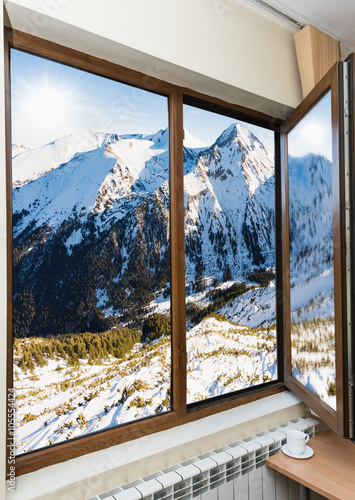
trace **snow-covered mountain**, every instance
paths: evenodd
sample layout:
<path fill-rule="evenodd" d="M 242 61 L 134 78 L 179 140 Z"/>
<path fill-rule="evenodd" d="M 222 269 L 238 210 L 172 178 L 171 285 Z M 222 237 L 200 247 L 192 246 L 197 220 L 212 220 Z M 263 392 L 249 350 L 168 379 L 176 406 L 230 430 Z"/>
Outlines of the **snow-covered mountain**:
<path fill-rule="evenodd" d="M 107 318 L 115 316 L 126 322 L 150 312 L 158 293 L 169 293 L 170 280 L 169 207 L 169 135 L 166 129 L 147 136 L 136 134 L 119 135 L 91 132 L 59 139 L 50 144 L 17 154 L 13 160 L 13 205 L 15 334 L 23 336 L 48 333 L 49 324 L 53 333 L 92 330 L 108 327 Z M 221 282 L 227 270 L 230 275 L 229 279 L 239 279 L 258 267 L 274 267 L 274 189 L 274 164 L 262 143 L 242 123 L 235 123 L 222 132 L 213 144 L 205 149 L 184 147 L 186 281 L 193 289 L 202 277 L 216 277 Z M 330 196 L 331 170 L 325 158 L 309 156 L 302 159 L 294 159 L 295 167 L 289 170 L 301 186 L 295 192 L 291 223 L 291 242 L 298 254 L 291 265 L 302 268 L 301 256 L 314 249 L 322 231 L 322 245 L 329 246 L 331 231 L 326 222 L 331 208 Z M 311 190 L 296 167 L 308 163 L 313 173 L 312 182 L 322 189 Z M 234 317 L 241 306 L 252 325 L 250 308 L 235 304 L 229 313 Z M 307 218 L 316 203 L 318 218 Z M 271 297 L 260 294 L 260 302 L 271 303 Z M 329 264 L 328 257 L 324 257 L 323 271 Z M 273 319 L 268 312 L 263 319 Z"/>
<path fill-rule="evenodd" d="M 14 330 L 25 335 L 44 332 L 49 321 L 55 332 L 96 328 L 103 311 L 125 316 L 125 320 L 150 304 L 156 292 L 169 286 L 170 277 L 169 236 L 169 135 L 166 129 L 151 135 L 117 135 L 92 132 L 61 138 L 48 145 L 18 154 L 13 158 L 13 212 L 15 309 L 18 313 Z M 227 267 L 235 275 L 260 264 L 272 262 L 273 228 L 273 163 L 262 144 L 242 124 L 237 123 L 224 131 L 212 146 L 205 149 L 184 147 L 185 169 L 187 281 L 193 282 L 201 269 L 200 262 L 210 262 L 210 268 L 204 268 L 204 274 L 221 276 Z M 34 303 L 35 312 L 32 324 L 27 324 L 24 312 Z M 186 143 L 194 146 L 192 138 L 188 135 Z M 266 219 L 270 230 L 264 230 Z M 263 228 L 263 234 L 258 234 L 258 227 Z"/>
<path fill-rule="evenodd" d="M 185 177 L 186 235 L 186 268 L 188 277 L 192 280 L 198 263 L 202 261 L 206 276 L 216 275 L 221 278 L 225 269 L 229 268 L 234 276 L 242 275 L 255 266 L 264 265 L 274 265 L 274 168 L 273 161 L 259 140 L 241 124 L 237 123 L 227 128 L 210 148 L 198 154 L 197 160 Z M 186 151 L 187 163 L 192 163 L 189 155 L 190 151 Z"/>
<path fill-rule="evenodd" d="M 57 167 L 70 161 L 76 154 L 95 150 L 103 145 L 117 139 L 116 135 L 88 131 L 84 133 L 61 138 L 46 145 L 40 147 L 28 149 L 21 146 L 22 150 L 13 147 L 12 172 L 12 183 L 13 187 L 19 187 L 29 182 L 34 180 Z"/>
<path fill-rule="evenodd" d="M 291 280 L 293 277 L 293 284 L 302 283 L 305 279 L 317 276 L 331 267 L 333 259 L 333 200 L 332 177 L 332 165 L 330 161 L 319 155 L 310 154 L 301 158 L 291 158 L 289 165 L 289 182 L 290 188 L 289 192 L 290 236 Z"/>

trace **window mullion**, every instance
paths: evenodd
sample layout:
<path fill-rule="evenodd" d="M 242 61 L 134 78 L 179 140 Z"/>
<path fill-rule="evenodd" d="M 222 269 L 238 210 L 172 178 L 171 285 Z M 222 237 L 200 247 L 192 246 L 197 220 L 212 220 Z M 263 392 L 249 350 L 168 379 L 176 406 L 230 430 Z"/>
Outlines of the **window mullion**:
<path fill-rule="evenodd" d="M 172 334 L 172 408 L 175 414 L 180 415 L 186 414 L 186 332 L 185 309 L 185 273 L 184 218 L 183 148 L 183 95 L 179 92 L 173 92 L 169 99 L 169 116 L 170 124 L 169 128 L 170 138 L 170 220 L 171 256 L 171 294 Z"/>

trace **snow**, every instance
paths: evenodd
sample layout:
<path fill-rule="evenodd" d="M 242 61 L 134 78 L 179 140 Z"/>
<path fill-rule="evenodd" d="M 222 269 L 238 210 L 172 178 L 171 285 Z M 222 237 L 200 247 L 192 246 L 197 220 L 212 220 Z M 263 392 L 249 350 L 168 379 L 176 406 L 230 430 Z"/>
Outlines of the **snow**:
<path fill-rule="evenodd" d="M 200 149 L 198 150 L 206 149 L 209 145 L 197 138 L 193 135 L 186 129 L 184 129 L 184 139 L 183 143 L 184 147 L 186 147 L 192 149 Z"/>
<path fill-rule="evenodd" d="M 49 359 L 47 365 L 41 368 L 37 366 L 32 372 L 24 372 L 18 367 L 14 368 L 18 411 L 16 437 L 18 454 L 67 440 L 168 410 L 170 385 L 170 337 L 164 337 L 149 344 L 136 344 L 130 353 L 122 361 L 109 357 L 98 365 L 90 365 L 82 359 L 78 367 L 72 368 L 61 358 Z M 188 372 L 188 402 L 192 402 L 276 379 L 276 338 L 274 330 L 255 331 L 213 318 L 208 318 L 187 332 Z M 126 387 L 128 393 L 124 397 Z"/>
<path fill-rule="evenodd" d="M 64 220 L 75 217 L 75 212 L 83 210 L 87 212 L 93 209 L 101 184 L 116 163 L 115 158 L 105 152 L 105 146 L 84 154 L 78 154 L 68 163 L 51 171 L 32 182 L 28 182 L 19 189 L 13 190 L 13 213 L 28 211 L 14 228 L 14 237 L 18 236 L 32 221 L 36 223 L 34 227 L 39 228 L 46 224 L 52 227 L 59 226 Z"/>
<path fill-rule="evenodd" d="M 271 325 L 276 323 L 276 305 L 275 286 L 274 282 L 270 282 L 266 287 L 258 287 L 255 289 L 248 291 L 233 301 L 233 303 L 225 306 L 218 311 L 232 321 L 239 324 L 254 327 L 265 325 Z"/>
<path fill-rule="evenodd" d="M 276 379 L 276 340 L 275 331 L 267 330 L 255 332 L 246 327 L 241 327 L 225 321 L 219 321 L 213 317 L 204 320 L 193 328 L 187 334 L 187 351 L 188 355 L 187 372 L 187 402 L 191 403 L 242 389 Z"/>
<path fill-rule="evenodd" d="M 72 251 L 72 247 L 73 247 L 80 244 L 80 243 L 83 239 L 82 231 L 80 230 L 76 230 L 78 231 L 73 231 L 70 236 L 66 240 L 64 243 L 67 248 L 68 254 L 71 255 Z"/>
<path fill-rule="evenodd" d="M 273 217 L 274 209 L 274 163 L 263 146 L 258 140 L 244 125 L 238 123 L 232 125 L 225 130 L 211 147 L 196 154 L 191 150 L 184 150 L 186 163 L 184 180 L 185 228 L 185 235 L 201 241 L 201 257 L 205 267 L 204 272 L 207 277 L 214 275 L 221 278 L 223 273 L 222 268 L 228 266 L 234 275 L 242 274 L 251 265 L 250 251 L 243 236 L 243 228 L 248 227 L 251 233 L 256 227 L 261 228 L 259 240 L 263 256 L 267 259 L 265 265 L 274 265 Z M 186 255 L 186 273 L 189 281 L 193 281 L 195 273 L 195 263 L 187 250 Z M 214 236 L 223 234 L 224 240 L 223 250 L 225 263 L 223 267 L 215 265 L 221 256 L 220 247 L 214 243 Z M 196 159 L 194 165 L 192 159 L 195 154 Z"/>
<path fill-rule="evenodd" d="M 293 318 L 297 319 L 297 312 L 302 308 L 302 319 L 312 319 L 316 317 L 325 317 L 334 316 L 334 303 L 332 299 L 334 292 L 334 273 L 333 269 L 328 269 L 317 276 L 299 284 L 292 288 L 291 289 L 291 310 L 293 314 Z M 315 304 L 311 303 L 312 300 Z"/>
<path fill-rule="evenodd" d="M 335 366 L 335 327 L 333 318 L 321 318 L 317 317 L 309 321 L 293 322 L 291 326 L 292 352 L 292 373 L 295 378 L 312 392 L 316 394 L 327 404 L 332 408 L 336 410 L 336 396 L 330 388 L 335 384 L 336 377 Z"/>
<path fill-rule="evenodd" d="M 25 373 L 19 368 L 15 368 L 15 373 L 17 404 L 17 421 L 16 438 L 18 454 L 67 440 L 168 410 L 169 406 L 170 370 L 170 340 L 166 337 L 152 344 L 153 352 L 149 346 L 136 345 L 128 356 L 121 362 L 111 357 L 97 365 L 90 365 L 84 360 L 80 360 L 80 365 L 74 368 L 68 367 L 66 362 L 60 358 L 49 360 L 47 366 L 35 368 L 32 373 Z"/>
<path fill-rule="evenodd" d="M 99 288 L 95 290 L 95 293 L 97 298 L 96 305 L 98 307 L 102 307 L 108 302 L 109 298 L 106 289 L 99 289 Z"/>
<path fill-rule="evenodd" d="M 81 134 L 74 134 L 68 137 L 64 137 L 44 146 L 28 150 L 17 156 L 13 156 L 12 163 L 12 181 L 13 187 L 19 187 L 29 182 L 34 180 L 48 172 L 70 161 L 76 154 L 95 150 L 104 144 L 114 141 L 117 136 L 100 132 L 93 132 L 89 131 Z"/>
<path fill-rule="evenodd" d="M 163 142 L 159 148 L 150 140 L 130 138 L 123 139 L 107 134 L 97 134 L 89 133 L 81 136 L 73 136 L 61 139 L 41 148 L 21 154 L 18 158 L 24 158 L 22 162 L 13 160 L 14 172 L 13 184 L 18 187 L 13 190 L 13 213 L 23 215 L 14 229 L 14 237 L 18 236 L 32 221 L 36 229 L 46 224 L 53 228 L 58 227 L 66 220 L 79 216 L 82 220 L 92 213 L 97 214 L 113 207 L 116 221 L 123 216 L 142 200 L 136 196 L 146 195 L 163 187 L 169 178 L 168 153 Z M 81 242 L 80 233 L 77 231 L 68 237 L 65 243 L 70 256 L 73 246 Z M 79 154 L 74 152 L 90 148 L 92 149 Z M 161 130 L 158 139 L 167 135 Z M 100 229 L 100 220 L 96 218 L 96 226 Z M 113 223 L 111 218 L 105 224 Z M 41 165 L 41 170 L 36 169 L 37 165 Z"/>
<path fill-rule="evenodd" d="M 11 151 L 12 158 L 14 158 L 20 154 L 21 154 L 34 148 L 24 145 L 22 145 L 12 144 Z"/>

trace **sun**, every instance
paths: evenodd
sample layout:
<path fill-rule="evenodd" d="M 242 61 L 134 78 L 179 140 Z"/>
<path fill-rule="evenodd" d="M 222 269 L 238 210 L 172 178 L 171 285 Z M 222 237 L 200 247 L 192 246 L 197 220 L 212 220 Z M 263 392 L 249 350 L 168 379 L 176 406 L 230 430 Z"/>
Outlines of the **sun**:
<path fill-rule="evenodd" d="M 26 98 L 25 112 L 31 119 L 35 125 L 50 128 L 64 122 L 68 119 L 71 105 L 71 99 L 69 91 L 62 87 L 46 83 L 30 90 Z"/>

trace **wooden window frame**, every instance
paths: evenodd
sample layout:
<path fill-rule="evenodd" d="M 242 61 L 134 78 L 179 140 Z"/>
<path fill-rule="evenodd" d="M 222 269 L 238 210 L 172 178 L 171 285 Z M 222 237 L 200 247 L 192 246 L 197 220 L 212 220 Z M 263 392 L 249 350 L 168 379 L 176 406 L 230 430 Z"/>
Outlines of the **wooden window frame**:
<path fill-rule="evenodd" d="M 205 109 L 225 114 L 234 118 L 250 122 L 271 130 L 275 132 L 275 192 L 280 192 L 279 160 L 279 131 L 282 121 L 271 116 L 182 87 L 172 84 L 113 63 L 10 28 L 5 28 L 5 84 L 6 106 L 6 129 L 7 231 L 8 304 L 7 309 L 8 327 L 7 336 L 8 346 L 12 345 L 12 213 L 11 201 L 10 72 L 10 48 L 17 49 L 130 85 L 167 96 L 169 101 L 169 139 L 170 185 L 175 187 L 170 190 L 171 244 L 171 281 L 172 349 L 172 411 L 108 429 L 25 454 L 16 458 L 16 475 L 19 476 L 52 465 L 144 436 L 203 418 L 286 390 L 282 378 L 282 300 L 280 300 L 281 279 L 277 278 L 277 291 L 278 378 L 275 382 L 271 382 L 202 402 L 203 404 L 191 407 L 186 406 L 186 333 L 185 310 L 185 277 L 183 272 L 185 252 L 184 232 L 183 175 L 183 102 L 194 102 Z M 281 277 L 281 233 L 280 202 L 276 201 L 276 249 L 277 275 Z M 13 387 L 13 353 L 10 347 L 7 353 L 7 383 L 9 389 Z"/>
<path fill-rule="evenodd" d="M 341 136 L 340 123 L 339 64 L 335 64 L 319 83 L 285 121 L 281 127 L 281 165 L 282 187 L 282 231 L 283 235 L 282 256 L 284 267 L 284 305 L 283 314 L 284 336 L 284 384 L 311 408 L 315 411 L 318 416 L 340 435 L 346 437 L 348 436 L 348 425 L 346 401 L 346 390 L 347 384 L 345 379 L 347 371 L 344 364 L 347 358 L 346 352 L 345 327 L 346 315 L 344 309 L 344 295 L 345 291 L 344 274 L 344 225 L 342 203 L 344 198 L 342 176 L 342 149 L 340 143 Z M 291 336 L 290 313 L 290 262 L 289 241 L 288 170 L 288 157 L 287 136 L 307 113 L 330 90 L 331 93 L 332 145 L 333 184 L 333 221 L 334 277 L 335 341 L 336 363 L 336 395 L 337 411 L 334 410 L 292 376 L 291 365 Z"/>

